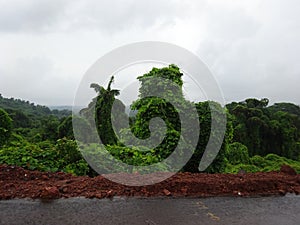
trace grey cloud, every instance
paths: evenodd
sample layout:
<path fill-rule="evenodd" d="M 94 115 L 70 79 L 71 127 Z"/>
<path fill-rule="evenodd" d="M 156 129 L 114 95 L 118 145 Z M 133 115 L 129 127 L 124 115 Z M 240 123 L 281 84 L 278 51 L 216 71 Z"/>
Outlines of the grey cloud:
<path fill-rule="evenodd" d="M 184 12 L 181 11 L 180 4 L 177 0 L 161 1 L 156 0 L 148 1 L 142 0 L 138 1 L 134 0 L 102 0 L 100 5 L 99 1 L 94 0 L 90 1 L 82 1 L 75 7 L 69 11 L 69 16 L 74 18 L 70 26 L 76 29 L 93 29 L 113 33 L 119 31 L 129 30 L 133 28 L 147 28 L 156 24 L 157 22 L 165 24 L 170 24 L 174 23 L 174 19 L 183 16 Z M 81 8 L 78 8 L 79 4 Z"/>
<path fill-rule="evenodd" d="M 75 1 L 65 0 L 43 0 L 45 1 L 33 0 L 26 1 L 18 0 L 4 1 L 0 2 L 0 31 L 5 32 L 15 32 L 19 31 L 26 32 L 67 32 L 79 30 L 96 30 L 105 33 L 114 33 L 120 31 L 125 31 L 131 29 L 140 28 L 144 29 L 155 25 L 158 23 L 166 25 L 175 23 L 175 19 L 186 14 L 181 10 L 183 6 L 188 7 L 184 2 L 177 0 L 161 1 L 155 0 L 151 1 L 141 0 L 138 1 L 134 0 L 92 0 L 88 1 L 82 0 Z"/>
<path fill-rule="evenodd" d="M 292 4 L 287 1 L 279 1 L 270 2 L 264 1 L 264 4 L 260 4 L 255 15 L 248 15 L 244 12 L 233 12 L 225 9 L 215 21 L 210 17 L 214 14 L 209 15 L 210 20 L 207 21 L 209 35 L 206 40 L 201 43 L 198 53 L 206 59 L 208 63 L 213 69 L 223 91 L 227 101 L 240 100 L 250 97 L 256 97 L 258 98 L 267 97 L 271 99 L 271 103 L 279 101 L 290 101 L 300 104 L 300 96 L 297 92 L 300 81 L 300 69 L 298 61 L 298 54 L 300 51 L 300 32 L 299 25 L 300 17 L 294 8 L 299 8 L 300 4 L 295 2 Z M 227 19 L 221 14 L 226 15 Z"/>
<path fill-rule="evenodd" d="M 0 31 L 5 32 L 11 32 L 26 31 L 35 32 L 46 31 L 53 28 L 53 27 L 59 20 L 63 15 L 67 0 L 45 0 L 41 1 L 37 0 L 29 0 L 25 1 L 20 0 L 0 1 Z"/>
<path fill-rule="evenodd" d="M 179 0 L 161 1 L 113 0 L 90 1 L 50 0 L 0 1 L 0 27 L 2 46 L 10 45 L 5 49 L 14 52 L 15 48 L 13 41 L 7 42 L 8 38 L 24 43 L 25 47 L 19 46 L 8 60 L 12 65 L 0 65 L 0 88 L 4 95 L 20 97 L 38 102 L 42 101 L 48 104 L 58 104 L 62 102 L 72 102 L 77 79 L 68 79 L 74 71 L 70 63 L 73 59 L 80 64 L 80 57 L 71 54 L 60 55 L 49 49 L 53 46 L 64 51 L 74 50 L 75 45 L 84 45 L 86 49 L 92 48 L 86 52 L 78 48 L 81 54 L 91 52 L 97 57 L 99 51 L 99 57 L 111 48 L 124 43 L 141 39 L 146 40 L 159 39 L 177 44 L 175 34 L 179 33 L 181 43 L 200 40 L 197 53 L 213 70 L 227 101 L 236 101 L 251 97 L 269 97 L 272 102 L 281 101 L 292 101 L 300 104 L 299 88 L 300 78 L 299 54 L 300 50 L 300 5 L 298 0 L 244 1 L 253 7 L 252 11 L 247 9 L 244 5 L 230 1 L 224 3 L 208 1 Z M 199 36 L 191 37 L 198 34 L 183 33 L 182 26 L 176 26 L 190 22 L 195 25 L 195 30 L 199 28 Z M 60 64 L 64 72 L 56 71 L 55 60 L 62 60 Z M 41 41 L 37 47 L 30 41 L 31 35 Z M 51 60 L 41 57 L 31 58 L 43 54 L 48 54 Z M 87 43 L 82 44 L 81 38 L 89 36 Z M 58 32 L 58 35 L 48 35 L 48 32 Z M 62 43 L 73 40 L 73 45 Z M 96 48 L 92 41 L 101 43 Z M 11 36 L 1 35 L 5 32 L 10 32 Z M 66 55 L 71 59 L 63 62 Z M 146 36 L 153 31 L 153 36 Z M 1 57 L 6 57 L 3 50 Z M 22 55 L 23 59 L 15 60 Z M 119 38 L 127 39 L 115 41 Z M 85 69 L 86 64 L 80 66 Z M 168 34 L 171 29 L 172 35 Z"/>
<path fill-rule="evenodd" d="M 51 59 L 43 57 L 31 57 L 26 58 L 19 58 L 14 62 L 9 65 L 0 65 L 0 93 L 8 97 L 13 97 L 32 101 L 33 102 L 41 104 L 56 105 L 64 104 L 72 99 L 77 85 L 76 80 L 69 80 L 60 74 L 60 72 L 55 66 Z"/>
<path fill-rule="evenodd" d="M 210 35 L 215 39 L 220 39 L 228 41 L 236 41 L 243 38 L 248 38 L 254 36 L 258 29 L 260 25 L 256 19 L 250 15 L 249 15 L 242 9 L 227 9 L 215 7 L 214 6 L 206 17 L 209 35 Z"/>

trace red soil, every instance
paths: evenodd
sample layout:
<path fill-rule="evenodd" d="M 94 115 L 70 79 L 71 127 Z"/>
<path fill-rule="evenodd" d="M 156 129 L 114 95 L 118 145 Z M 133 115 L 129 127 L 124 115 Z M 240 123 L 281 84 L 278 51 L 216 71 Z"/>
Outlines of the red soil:
<path fill-rule="evenodd" d="M 115 196 L 137 196 L 141 197 L 158 196 L 171 196 L 175 197 L 184 196 L 202 197 L 217 196 L 255 196 L 284 195 L 288 193 L 300 194 L 300 174 L 295 174 L 291 168 L 283 166 L 280 172 L 256 173 L 226 174 L 208 174 L 202 173 L 198 174 L 186 173 L 179 173 L 164 181 L 151 186 L 131 187 L 115 183 L 100 176 L 92 178 L 85 176 L 79 177 L 60 172 L 55 173 L 34 171 L 29 171 L 19 167 L 0 165 L 0 200 L 16 198 L 32 198 L 49 199 L 74 197 L 101 198 L 109 198 Z"/>

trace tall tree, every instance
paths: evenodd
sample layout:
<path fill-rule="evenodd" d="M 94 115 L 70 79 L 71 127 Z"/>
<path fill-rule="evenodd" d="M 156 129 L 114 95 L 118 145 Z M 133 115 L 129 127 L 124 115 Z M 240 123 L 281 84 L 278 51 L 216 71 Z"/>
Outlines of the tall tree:
<path fill-rule="evenodd" d="M 115 101 L 118 101 L 122 105 L 120 101 L 115 99 L 115 97 L 119 95 L 121 91 L 114 89 L 112 89 L 111 86 L 114 80 L 114 76 L 112 76 L 110 80 L 106 89 L 102 87 L 92 84 L 91 87 L 93 86 L 96 92 L 97 90 L 98 94 L 98 95 L 96 99 L 95 114 L 95 120 L 97 128 L 98 134 L 103 144 L 108 145 L 114 145 L 118 143 L 118 138 L 116 135 L 112 126 L 112 117 L 111 119 L 112 112 L 112 108 Z M 124 112 L 122 113 L 125 113 L 125 105 L 124 108 Z"/>

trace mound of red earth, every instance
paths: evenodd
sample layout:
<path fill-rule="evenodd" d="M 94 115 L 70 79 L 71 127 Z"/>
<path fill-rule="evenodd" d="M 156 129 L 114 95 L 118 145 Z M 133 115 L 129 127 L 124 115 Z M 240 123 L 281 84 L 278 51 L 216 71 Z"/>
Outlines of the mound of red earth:
<path fill-rule="evenodd" d="M 110 198 L 114 196 L 136 196 L 140 197 L 161 196 L 179 197 L 186 196 L 199 197 L 222 196 L 255 196 L 284 195 L 288 193 L 300 194 L 300 174 L 296 174 L 293 169 L 283 165 L 280 172 L 256 173 L 224 174 L 209 174 L 201 173 L 197 174 L 187 173 L 179 173 L 160 183 L 152 185 L 136 187 L 127 186 L 115 183 L 101 176 L 92 178 L 85 176 L 75 176 L 61 172 L 52 173 L 48 172 L 31 171 L 18 167 L 4 165 L 0 165 L 0 199 L 27 198 L 53 199 L 60 198 L 78 197 L 97 198 Z M 136 174 L 132 174 L 130 179 L 135 179 Z M 154 176 L 160 175 L 158 174 L 151 174 Z"/>

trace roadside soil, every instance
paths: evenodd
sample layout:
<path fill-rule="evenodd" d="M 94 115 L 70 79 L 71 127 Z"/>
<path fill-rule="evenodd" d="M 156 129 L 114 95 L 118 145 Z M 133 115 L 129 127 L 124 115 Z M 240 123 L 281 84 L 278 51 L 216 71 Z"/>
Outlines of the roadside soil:
<path fill-rule="evenodd" d="M 0 200 L 19 198 L 43 199 L 48 200 L 60 198 L 78 197 L 95 198 L 111 198 L 115 196 L 160 197 L 158 196 L 181 197 L 200 197 L 223 196 L 259 196 L 284 195 L 287 193 L 294 193 L 298 195 L 300 192 L 300 174 L 296 174 L 291 167 L 283 166 L 279 172 L 257 173 L 225 174 L 211 174 L 201 173 L 197 174 L 187 173 L 179 173 L 162 182 L 153 185 L 137 187 L 127 186 L 115 183 L 99 175 L 99 176 L 92 178 L 85 176 L 75 176 L 61 172 L 52 173 L 48 172 L 32 171 L 26 170 L 20 167 L 0 165 Z M 135 179 L 138 174 L 131 174 L 129 179 Z M 154 176 L 159 176 L 159 174 L 151 174 Z"/>

